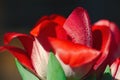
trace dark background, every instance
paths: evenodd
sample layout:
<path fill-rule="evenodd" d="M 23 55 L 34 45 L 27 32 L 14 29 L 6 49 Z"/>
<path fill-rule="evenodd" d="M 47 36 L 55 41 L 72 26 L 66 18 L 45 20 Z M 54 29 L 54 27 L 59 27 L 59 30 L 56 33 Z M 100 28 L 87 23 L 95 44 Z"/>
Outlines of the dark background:
<path fill-rule="evenodd" d="M 19 28 L 23 29 L 24 27 L 24 30 L 32 27 L 39 18 L 44 15 L 49 15 L 53 13 L 55 13 L 63 15 L 67 17 L 72 11 L 75 7 L 80 6 L 84 7 L 88 12 L 90 16 L 92 23 L 100 19 L 105 18 L 111 20 L 115 22 L 119 25 L 120 25 L 120 0 L 4 0 L 2 1 L 0 0 L 0 8 L 1 6 L 0 15 L 1 13 L 0 20 L 0 24 L 3 26 L 0 26 L 0 29 L 4 28 L 6 32 L 7 31 L 14 31 L 14 29 L 18 29 Z"/>
<path fill-rule="evenodd" d="M 2 46 L 2 38 L 4 33 L 12 31 L 27 33 L 29 33 L 30 29 L 32 29 L 33 26 L 40 17 L 44 15 L 49 15 L 55 13 L 60 14 L 66 17 L 70 14 L 75 7 L 80 6 L 84 7 L 88 12 L 91 20 L 91 23 L 93 23 L 101 19 L 108 19 L 115 22 L 120 26 L 120 0 L 0 0 L 0 43 Z M 8 52 L 3 53 L 5 54 L 0 54 L 0 80 L 21 80 L 21 79 L 19 75 L 15 66 L 13 56 L 9 54 L 8 53 Z M 15 42 L 14 44 L 16 44 Z"/>

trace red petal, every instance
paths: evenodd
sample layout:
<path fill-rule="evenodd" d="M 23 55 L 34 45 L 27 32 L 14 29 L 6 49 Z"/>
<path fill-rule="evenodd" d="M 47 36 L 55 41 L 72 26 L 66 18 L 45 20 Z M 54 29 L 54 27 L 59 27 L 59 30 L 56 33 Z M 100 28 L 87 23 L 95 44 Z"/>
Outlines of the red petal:
<path fill-rule="evenodd" d="M 44 20 L 46 21 L 42 21 L 42 23 L 41 23 L 37 26 L 36 27 L 38 28 L 34 28 L 32 31 L 33 36 L 37 35 L 38 41 L 39 39 L 40 45 L 41 43 L 43 47 L 48 51 L 49 51 L 51 46 L 50 45 L 48 41 L 48 37 L 56 37 L 62 39 L 66 39 L 67 37 L 67 35 L 62 27 L 57 24 L 56 23 L 49 20 Z"/>
<path fill-rule="evenodd" d="M 78 44 L 75 44 L 71 42 L 59 40 L 60 39 L 50 38 L 49 39 L 51 44 L 56 54 L 58 54 L 58 55 L 62 61 L 66 64 L 68 64 L 72 67 L 76 67 L 81 66 L 85 64 L 89 63 L 93 64 L 91 63 L 96 62 L 94 60 L 99 56 L 100 52 L 97 51 L 88 47 Z"/>
<path fill-rule="evenodd" d="M 116 43 L 119 44 L 120 44 L 120 34 L 119 27 L 113 22 L 110 23 L 110 28 L 115 38 Z"/>
<path fill-rule="evenodd" d="M 45 20 L 43 21 L 40 23 L 38 23 L 40 24 L 36 26 L 30 33 L 34 36 L 39 37 L 37 36 L 41 36 L 45 37 L 49 35 L 54 36 L 56 36 L 55 32 L 56 34 L 55 29 L 55 27 L 58 25 L 56 23 L 52 22 L 49 20 Z"/>
<path fill-rule="evenodd" d="M 38 36 L 39 34 L 39 32 L 41 28 L 42 25 L 42 27 L 49 22 L 50 22 L 49 19 L 49 17 L 48 16 L 44 16 L 41 18 L 40 19 L 36 24 L 34 28 L 30 31 L 30 34 L 34 36 Z"/>
<path fill-rule="evenodd" d="M 68 37 L 65 31 L 62 26 L 63 26 L 64 23 L 66 19 L 62 16 L 55 14 L 54 14 L 49 17 L 53 22 L 54 22 L 60 25 L 57 27 L 56 28 L 56 34 L 57 38 L 66 40 L 67 38 L 68 40 Z"/>
<path fill-rule="evenodd" d="M 94 69 L 97 69 L 103 62 L 107 57 L 109 53 L 111 40 L 111 32 L 109 28 L 105 26 L 93 26 L 92 30 L 93 32 L 93 39 L 94 37 L 93 42 L 93 47 L 101 51 L 102 52 L 101 56 L 96 63 L 96 66 L 95 64 Z"/>
<path fill-rule="evenodd" d="M 119 64 L 117 71 L 115 78 L 116 80 L 120 80 L 120 61 Z"/>
<path fill-rule="evenodd" d="M 114 22 L 111 22 L 107 20 L 101 20 L 95 23 L 95 25 L 101 26 L 105 26 L 109 27 L 113 34 L 115 38 L 116 43 L 119 44 L 120 43 L 120 39 L 119 35 L 120 37 L 119 33 L 120 35 L 118 27 Z"/>
<path fill-rule="evenodd" d="M 31 61 L 29 57 L 27 56 L 25 51 L 19 48 L 18 48 L 11 46 L 2 46 L 1 48 L 0 46 L 0 51 L 8 50 L 8 51 L 12 53 L 10 54 L 13 54 L 20 62 L 20 63 L 30 70 L 34 72 L 35 72 L 31 63 Z"/>
<path fill-rule="evenodd" d="M 112 64 L 110 68 L 111 68 L 111 73 L 114 79 L 115 78 L 117 80 L 119 80 L 120 78 L 120 59 L 118 57 Z"/>
<path fill-rule="evenodd" d="M 50 16 L 50 19 L 54 22 L 60 25 L 60 26 L 64 26 L 63 25 L 66 19 L 62 16 L 60 15 L 54 14 Z"/>
<path fill-rule="evenodd" d="M 63 26 L 64 21 L 65 23 L 65 18 L 62 16 L 55 14 L 54 14 L 50 16 L 44 16 L 38 21 L 33 29 L 34 30 L 31 30 L 30 34 L 35 35 L 33 36 L 38 36 L 39 34 L 39 32 L 42 26 L 43 26 L 50 23 L 50 21 L 53 25 L 53 23 L 58 25 Z"/>
<path fill-rule="evenodd" d="M 60 26 L 56 27 L 56 37 L 59 39 L 65 40 L 69 40 L 69 38 L 67 34 L 64 29 Z"/>
<path fill-rule="evenodd" d="M 52 21 L 62 26 L 66 19 L 64 19 L 66 18 L 62 16 L 57 14 L 53 14 L 49 16 L 44 16 L 41 18 L 39 20 L 36 24 L 35 27 L 38 25 L 43 21 L 48 20 Z"/>
<path fill-rule="evenodd" d="M 93 45 L 92 44 L 91 28 L 89 18 L 87 13 L 83 8 L 79 7 L 75 9 L 70 15 L 67 19 L 63 27 L 69 36 L 72 38 L 73 42 L 86 45 L 89 46 Z"/>
<path fill-rule="evenodd" d="M 44 51 L 44 49 L 37 39 L 35 37 L 35 41 L 33 42 L 33 46 L 32 50 L 31 59 L 33 66 L 35 70 L 42 80 L 44 80 L 42 79 L 46 77 L 46 73 L 48 60 L 48 53 L 47 53 L 45 49 Z"/>
<path fill-rule="evenodd" d="M 57 24 L 48 20 L 42 21 L 42 23 L 39 24 L 38 26 L 35 26 L 39 28 L 35 28 L 32 30 L 33 36 L 37 35 L 37 37 L 39 41 L 46 50 L 49 51 L 50 50 L 50 46 L 49 43 L 47 39 L 48 36 L 56 37 L 56 30 L 55 29 L 56 28 Z M 38 32 L 36 33 L 37 30 Z M 33 33 L 33 32 L 35 32 Z M 34 34 L 35 33 L 35 34 Z"/>
<path fill-rule="evenodd" d="M 12 39 L 17 38 L 19 39 L 26 50 L 29 54 L 30 55 L 31 54 L 32 46 L 33 38 L 32 37 L 25 34 L 17 33 L 14 32 L 10 33 L 6 33 L 4 37 L 4 43 L 7 44 L 12 40 Z"/>

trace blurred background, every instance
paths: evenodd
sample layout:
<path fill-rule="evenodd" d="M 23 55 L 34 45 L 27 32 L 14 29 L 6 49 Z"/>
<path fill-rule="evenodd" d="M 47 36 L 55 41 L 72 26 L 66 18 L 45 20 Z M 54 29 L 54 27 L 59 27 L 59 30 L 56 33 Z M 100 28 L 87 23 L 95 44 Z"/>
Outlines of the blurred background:
<path fill-rule="evenodd" d="M 44 15 L 49 15 L 54 13 L 59 14 L 60 14 L 66 17 L 70 14 L 75 7 L 80 6 L 84 7 L 88 12 L 91 20 L 91 23 L 93 23 L 99 20 L 100 19 L 108 19 L 115 22 L 119 27 L 120 25 L 120 0 L 0 0 L 0 45 L 4 44 L 3 43 L 3 37 L 4 33 L 9 32 L 13 32 L 29 33 L 33 26 L 40 17 Z M 11 55 L 6 51 L 5 52 L 0 54 L 0 80 L 22 80 L 17 70 L 15 65 L 13 56 Z M 17 41 L 14 41 L 11 43 L 19 46 L 21 44 Z"/>

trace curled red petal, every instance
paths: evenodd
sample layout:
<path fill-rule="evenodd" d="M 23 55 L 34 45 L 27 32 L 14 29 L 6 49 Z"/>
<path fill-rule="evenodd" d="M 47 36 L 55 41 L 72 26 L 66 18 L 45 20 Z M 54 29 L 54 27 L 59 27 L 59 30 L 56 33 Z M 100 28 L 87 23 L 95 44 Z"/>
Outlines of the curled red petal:
<path fill-rule="evenodd" d="M 12 40 L 15 38 L 18 38 L 21 42 L 24 47 L 29 54 L 27 55 L 31 55 L 32 46 L 33 38 L 32 37 L 25 34 L 24 34 L 13 32 L 9 33 L 6 33 L 4 36 L 4 42 L 6 45 Z"/>
<path fill-rule="evenodd" d="M 105 26 L 94 26 L 92 27 L 93 35 L 93 47 L 101 51 L 101 55 L 99 59 L 97 61 L 94 67 L 95 70 L 100 66 L 107 57 L 109 53 L 111 40 L 112 39 L 111 34 L 111 32 L 109 28 Z"/>
<path fill-rule="evenodd" d="M 110 24 L 110 22 L 108 20 L 104 19 L 98 21 L 93 25 L 102 26 L 109 26 Z"/>
<path fill-rule="evenodd" d="M 96 50 L 90 48 L 79 44 L 75 44 L 71 42 L 67 41 L 63 40 L 65 41 L 53 38 L 49 38 L 49 40 L 55 53 L 58 54 L 58 55 L 62 61 L 66 64 L 70 65 L 72 67 L 76 67 L 81 66 L 88 63 L 92 63 L 91 64 L 95 62 L 94 60 L 99 56 L 100 52 Z"/>
<path fill-rule="evenodd" d="M 120 32 L 119 28 L 114 22 L 110 22 L 110 28 L 115 38 L 116 43 L 119 44 L 120 44 Z"/>
<path fill-rule="evenodd" d="M 110 65 L 112 61 L 116 59 L 116 58 L 120 56 L 119 52 L 120 52 L 119 48 L 120 40 L 120 36 L 118 26 L 113 22 L 111 22 L 108 20 L 103 19 L 105 20 L 101 20 L 95 23 L 94 25 L 97 26 L 105 26 L 109 28 L 112 34 L 112 38 L 109 51 L 109 54 L 106 62 L 109 61 Z M 97 40 L 98 40 L 98 39 L 97 38 Z"/>
<path fill-rule="evenodd" d="M 63 27 L 67 33 L 71 38 L 73 41 L 73 42 L 86 45 L 88 46 L 92 46 L 92 36 L 90 23 L 88 15 L 86 11 L 87 10 L 85 10 L 81 7 L 79 7 L 75 9 L 70 15 L 65 22 Z"/>
<path fill-rule="evenodd" d="M 65 23 L 65 18 L 62 16 L 55 14 L 48 16 L 44 16 L 36 23 L 35 27 L 31 30 L 30 34 L 32 34 L 34 36 L 38 36 L 40 31 L 42 27 L 50 23 L 55 24 L 62 26 L 63 26 L 64 21 Z"/>
<path fill-rule="evenodd" d="M 18 48 L 11 46 L 1 46 L 0 48 L 0 52 L 1 51 L 7 50 L 20 61 L 20 63 L 30 70 L 34 72 L 35 72 L 32 65 L 30 58 L 30 57 L 27 56 L 25 51 L 19 48 Z"/>
<path fill-rule="evenodd" d="M 112 32 L 114 37 L 115 37 L 116 44 L 119 44 L 120 43 L 120 39 L 119 35 L 120 37 L 120 32 L 117 25 L 113 22 L 111 22 L 108 20 L 102 19 L 104 20 L 101 20 L 95 23 L 94 25 L 101 26 L 106 26 L 110 28 L 111 32 Z"/>

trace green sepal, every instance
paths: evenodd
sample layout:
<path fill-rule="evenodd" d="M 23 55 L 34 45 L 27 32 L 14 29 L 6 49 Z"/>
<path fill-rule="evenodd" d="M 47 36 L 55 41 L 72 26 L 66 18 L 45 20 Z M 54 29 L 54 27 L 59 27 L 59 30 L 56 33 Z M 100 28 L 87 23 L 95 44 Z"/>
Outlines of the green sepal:
<path fill-rule="evenodd" d="M 111 72 L 111 70 L 108 64 L 103 74 L 102 80 L 113 80 L 112 77 Z"/>
<path fill-rule="evenodd" d="M 59 62 L 52 52 L 50 52 L 49 57 L 49 59 L 47 69 L 47 80 L 66 80 L 66 77 L 61 65 L 60 64 Z"/>
<path fill-rule="evenodd" d="M 39 80 L 36 76 L 26 69 L 22 66 L 16 58 L 15 57 L 15 62 L 19 72 L 22 78 L 22 80 Z"/>

